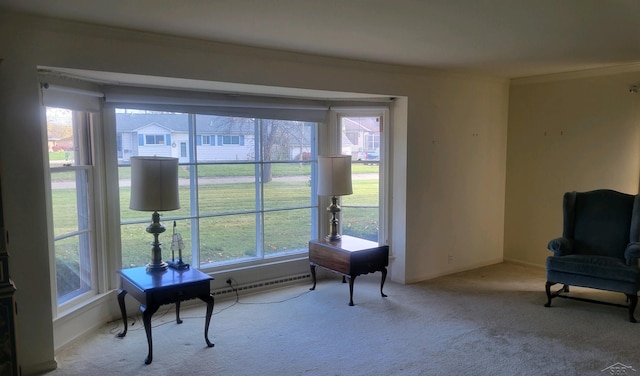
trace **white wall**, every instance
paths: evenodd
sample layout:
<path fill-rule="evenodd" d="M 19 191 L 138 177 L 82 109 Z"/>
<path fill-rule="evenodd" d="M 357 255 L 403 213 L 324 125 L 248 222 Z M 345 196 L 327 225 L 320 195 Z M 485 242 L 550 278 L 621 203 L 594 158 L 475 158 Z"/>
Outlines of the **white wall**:
<path fill-rule="evenodd" d="M 515 80 L 510 91 L 509 124 L 505 229 L 505 258 L 542 267 L 550 253 L 546 248 L 548 241 L 562 234 L 562 195 L 568 191 L 583 191 L 606 188 L 636 195 L 640 178 L 640 128 L 638 118 L 640 107 L 640 94 L 629 94 L 629 86 L 640 82 L 640 72 L 612 73 L 605 70 L 594 76 L 571 74 L 544 78 Z"/>
<path fill-rule="evenodd" d="M 393 105 L 390 156 L 392 187 L 390 218 L 392 252 L 395 256 L 390 267 L 393 281 L 411 282 L 499 261 L 502 257 L 508 90 L 507 80 L 295 54 L 155 35 L 4 13 L 0 17 L 0 154 L 3 161 L 2 191 L 9 198 L 5 210 L 6 225 L 10 234 L 11 272 L 18 288 L 19 320 L 19 356 L 25 375 L 55 366 L 51 306 L 45 188 L 44 153 L 46 143 L 36 71 L 38 65 L 274 86 L 404 96 Z"/>
<path fill-rule="evenodd" d="M 506 133 L 508 85 L 490 80 L 471 80 L 465 77 L 443 78 L 423 80 L 419 100 L 409 99 L 407 202 L 407 242 L 406 247 L 407 281 L 413 282 L 461 270 L 502 261 L 506 142 Z"/>

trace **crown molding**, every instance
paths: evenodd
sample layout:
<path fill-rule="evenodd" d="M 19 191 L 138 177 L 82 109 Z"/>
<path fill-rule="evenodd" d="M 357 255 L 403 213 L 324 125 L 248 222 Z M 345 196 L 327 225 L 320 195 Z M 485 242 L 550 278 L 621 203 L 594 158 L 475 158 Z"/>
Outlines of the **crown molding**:
<path fill-rule="evenodd" d="M 541 83 L 585 78 L 611 75 L 634 72 L 640 72 L 640 63 L 631 63 L 633 64 L 628 64 L 612 66 L 600 68 L 588 69 L 577 71 L 566 72 L 535 76 L 511 79 L 511 85 L 521 85 Z"/>

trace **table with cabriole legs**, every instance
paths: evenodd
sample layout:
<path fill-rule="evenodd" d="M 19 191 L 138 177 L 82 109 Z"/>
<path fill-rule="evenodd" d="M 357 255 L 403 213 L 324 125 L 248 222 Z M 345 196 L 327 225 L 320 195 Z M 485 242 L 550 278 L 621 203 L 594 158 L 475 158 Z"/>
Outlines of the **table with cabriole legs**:
<path fill-rule="evenodd" d="M 137 267 L 118 271 L 121 279 L 121 288 L 118 295 L 118 300 L 125 329 L 117 336 L 121 338 L 127 334 L 127 323 L 125 303 L 125 297 L 128 292 L 142 304 L 140 308 L 143 313 L 143 319 L 148 345 L 148 354 L 145 360 L 145 364 L 151 364 L 153 357 L 153 352 L 151 328 L 151 317 L 162 305 L 176 303 L 176 320 L 177 324 L 183 323 L 179 316 L 180 302 L 191 299 L 198 298 L 207 304 L 204 333 L 205 340 L 208 347 L 215 346 L 208 338 L 208 331 L 214 304 L 214 299 L 210 291 L 210 282 L 214 278 L 195 269 L 178 270 L 170 268 L 166 271 L 154 272 L 147 272 L 146 267 Z"/>

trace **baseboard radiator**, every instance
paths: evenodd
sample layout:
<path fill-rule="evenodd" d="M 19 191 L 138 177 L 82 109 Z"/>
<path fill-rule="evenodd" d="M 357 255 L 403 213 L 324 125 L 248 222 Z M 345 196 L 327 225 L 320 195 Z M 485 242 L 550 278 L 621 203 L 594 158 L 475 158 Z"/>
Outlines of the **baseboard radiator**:
<path fill-rule="evenodd" d="M 255 282 L 244 284 L 233 285 L 232 287 L 228 286 L 213 290 L 212 293 L 214 297 L 222 299 L 234 297 L 236 296 L 236 289 L 238 295 L 255 293 L 270 289 L 283 287 L 296 284 L 307 283 L 311 284 L 311 275 L 307 272 L 306 274 L 302 274 L 275 279 Z"/>

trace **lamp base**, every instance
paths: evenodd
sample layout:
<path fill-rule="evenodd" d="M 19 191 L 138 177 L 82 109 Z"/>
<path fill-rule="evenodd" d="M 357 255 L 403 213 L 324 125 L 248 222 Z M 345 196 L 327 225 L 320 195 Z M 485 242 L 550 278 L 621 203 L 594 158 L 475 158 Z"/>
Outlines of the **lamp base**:
<path fill-rule="evenodd" d="M 158 273 L 166 271 L 168 269 L 168 265 L 167 263 L 162 261 L 163 262 L 157 263 L 151 263 L 147 264 L 146 269 L 147 273 Z"/>
<path fill-rule="evenodd" d="M 161 252 L 161 244 L 163 244 L 159 242 L 158 236 L 165 231 L 165 228 L 159 221 L 160 214 L 156 210 L 152 215 L 152 223 L 146 229 L 146 231 L 154 236 L 154 241 L 150 244 L 152 245 L 151 256 L 151 262 L 148 264 L 146 269 L 148 273 L 163 272 L 167 270 L 168 266 L 166 262 L 162 261 Z"/>
<path fill-rule="evenodd" d="M 330 235 L 332 234 L 325 236 L 325 240 L 329 242 L 336 242 L 341 240 L 341 236 L 340 234 Z"/>
<path fill-rule="evenodd" d="M 327 210 L 331 215 L 329 223 L 329 234 L 324 238 L 330 242 L 335 242 L 340 240 L 341 236 L 338 232 L 339 225 L 339 221 L 336 214 L 340 213 L 341 209 L 337 202 L 337 196 L 332 196 L 331 203 Z"/>
<path fill-rule="evenodd" d="M 181 260 L 175 261 L 177 260 L 169 260 L 168 262 L 167 260 L 168 267 L 178 270 L 185 270 L 190 268 L 190 265 L 186 263 L 185 263 Z"/>

